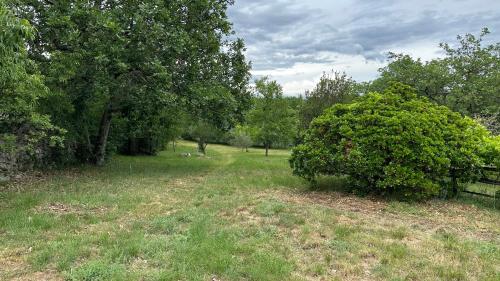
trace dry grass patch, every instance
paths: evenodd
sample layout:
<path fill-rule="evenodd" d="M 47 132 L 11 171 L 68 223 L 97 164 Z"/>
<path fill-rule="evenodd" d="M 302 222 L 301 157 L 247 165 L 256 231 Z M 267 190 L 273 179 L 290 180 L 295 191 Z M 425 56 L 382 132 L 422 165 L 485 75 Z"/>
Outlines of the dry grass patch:
<path fill-rule="evenodd" d="M 481 209 L 475 206 L 455 202 L 435 200 L 424 203 L 410 203 L 386 201 L 378 198 L 362 198 L 338 192 L 292 192 L 284 190 L 275 190 L 273 195 L 285 202 L 301 205 L 318 205 L 342 212 L 346 215 L 339 218 L 347 223 L 353 223 L 352 215 L 367 220 L 371 225 L 375 222 L 382 227 L 397 225 L 430 233 L 435 233 L 443 229 L 473 239 L 500 242 L 500 226 L 498 222 L 498 211 Z"/>

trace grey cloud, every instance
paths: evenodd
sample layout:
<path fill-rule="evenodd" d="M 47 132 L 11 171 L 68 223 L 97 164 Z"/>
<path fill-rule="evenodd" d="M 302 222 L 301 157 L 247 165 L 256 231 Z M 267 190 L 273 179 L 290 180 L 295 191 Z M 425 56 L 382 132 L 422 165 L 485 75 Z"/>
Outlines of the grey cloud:
<path fill-rule="evenodd" d="M 478 33 L 482 26 L 487 26 L 496 32 L 497 40 L 500 33 L 500 17 L 495 10 L 487 9 L 483 11 L 461 11 L 456 5 L 447 10 L 434 10 L 432 4 L 420 9 L 391 0 L 379 1 L 359 0 L 339 8 L 335 4 L 325 5 L 323 1 L 312 1 L 307 5 L 303 2 L 292 0 L 281 1 L 239 1 L 230 11 L 230 16 L 233 21 L 237 35 L 243 37 L 247 43 L 249 58 L 253 61 L 254 69 L 260 70 L 264 69 L 287 68 L 298 62 L 331 62 L 335 60 L 318 56 L 322 52 L 337 53 L 351 55 L 362 55 L 367 60 L 383 60 L 387 51 L 392 47 L 421 40 L 433 40 L 437 43 L 444 40 L 453 40 L 455 35 L 470 32 Z"/>

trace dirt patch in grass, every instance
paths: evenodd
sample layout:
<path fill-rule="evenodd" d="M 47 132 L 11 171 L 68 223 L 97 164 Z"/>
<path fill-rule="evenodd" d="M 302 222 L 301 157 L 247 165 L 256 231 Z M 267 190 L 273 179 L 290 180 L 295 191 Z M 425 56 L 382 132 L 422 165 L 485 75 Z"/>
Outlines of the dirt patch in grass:
<path fill-rule="evenodd" d="M 371 198 L 363 198 L 352 195 L 335 192 L 319 192 L 315 191 L 307 192 L 289 192 L 280 190 L 276 190 L 273 195 L 288 203 L 303 205 L 318 205 L 334 209 L 336 210 L 352 212 L 361 214 L 370 215 L 381 213 L 387 208 L 387 202 Z M 269 196 L 269 192 L 267 192 L 267 196 Z"/>
<path fill-rule="evenodd" d="M 15 175 L 11 177 L 10 181 L 4 184 L 0 184 L 0 192 L 4 192 L 13 191 L 19 192 L 31 190 L 35 190 L 41 186 L 51 182 L 55 177 L 58 177 L 71 180 L 75 180 L 81 179 L 84 174 L 81 169 L 82 168 L 74 167 L 72 168 L 68 168 L 61 170 L 49 170 L 41 171 L 37 170 L 33 171 L 20 172 Z M 91 175 L 95 175 L 96 171 Z M 89 174 L 89 171 L 85 172 Z"/>
<path fill-rule="evenodd" d="M 32 273 L 21 277 L 17 277 L 10 280 L 14 281 L 55 281 L 64 280 L 64 278 L 60 276 L 57 272 L 53 270 L 48 270 L 50 271 L 38 272 Z"/>
<path fill-rule="evenodd" d="M 19 248 L 14 250 L 8 251 L 0 252 L 0 280 L 25 281 L 53 281 L 64 280 L 57 272 L 53 270 L 49 270 L 41 272 L 30 272 L 30 267 L 26 260 L 27 254 L 31 253 L 31 248 Z"/>
<path fill-rule="evenodd" d="M 264 218 L 256 214 L 250 209 L 247 207 L 240 207 L 233 211 L 224 210 L 218 213 L 218 215 L 223 218 L 231 220 L 234 219 L 239 222 L 241 222 L 247 225 L 260 225 L 264 224 Z"/>
<path fill-rule="evenodd" d="M 25 260 L 24 255 L 27 251 L 26 249 L 18 249 L 10 251 L 6 252 L 6 251 L 0 253 L 0 277 L 11 276 L 24 272 L 28 265 Z"/>
<path fill-rule="evenodd" d="M 108 211 L 108 209 L 104 207 L 89 207 L 81 205 L 74 205 L 59 203 L 49 203 L 49 204 L 35 207 L 35 211 L 38 213 L 50 213 L 56 215 L 64 215 L 68 214 L 83 215 L 91 213 L 92 214 L 102 214 Z"/>

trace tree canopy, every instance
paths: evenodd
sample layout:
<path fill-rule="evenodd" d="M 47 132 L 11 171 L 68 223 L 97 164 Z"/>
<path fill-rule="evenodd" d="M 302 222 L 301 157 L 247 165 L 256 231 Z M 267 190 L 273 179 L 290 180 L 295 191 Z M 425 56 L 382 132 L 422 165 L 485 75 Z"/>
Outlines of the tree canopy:
<path fill-rule="evenodd" d="M 45 146 L 55 146 L 61 144 L 63 131 L 52 124 L 49 116 L 40 112 L 39 101 L 50 93 L 43 83 L 43 79 L 33 61 L 28 58 L 26 47 L 27 42 L 34 38 L 34 30 L 27 20 L 21 19 L 15 16 L 1 0 L 0 2 L 0 59 L 0 172 L 7 173 L 18 166 L 24 165 L 23 161 L 38 161 L 43 155 L 41 148 Z"/>
<path fill-rule="evenodd" d="M 471 117 L 476 117 L 483 121 L 485 125 L 489 127 L 491 131 L 498 131 L 500 121 L 500 43 L 485 45 L 484 40 L 490 31 L 485 27 L 479 36 L 469 34 L 458 36 L 456 45 L 444 43 L 440 45 L 445 54 L 445 58 L 435 59 L 424 63 L 419 59 L 415 59 L 408 55 L 391 53 L 389 55 L 390 64 L 380 70 L 380 77 L 372 82 L 367 88 L 367 92 L 374 91 L 382 91 L 393 82 L 400 82 L 412 86 L 417 90 L 417 94 L 428 98 L 432 101 L 447 106 L 451 109 Z"/>
<path fill-rule="evenodd" d="M 167 1 L 48 1 L 20 0 L 11 5 L 12 10 L 32 24 L 37 31 L 28 48 L 30 57 L 38 64 L 51 94 L 42 101 L 43 110 L 52 116 L 53 123 L 68 130 L 65 144 L 71 153 L 67 157 L 102 164 L 108 152 L 120 148 L 131 153 L 142 151 L 153 153 L 161 148 L 173 129 L 181 125 L 175 117 L 185 112 L 197 122 L 204 122 L 223 130 L 231 128 L 250 104 L 250 94 L 247 89 L 250 66 L 243 54 L 245 47 L 241 39 L 229 39 L 233 32 L 226 11 L 232 0 L 189 1 L 185 0 Z"/>
<path fill-rule="evenodd" d="M 325 109 L 330 107 L 338 103 L 347 103 L 352 101 L 357 95 L 355 91 L 355 81 L 344 73 L 332 72 L 332 74 L 324 73 L 320 80 L 312 91 L 307 91 L 305 94 L 305 99 L 299 111 L 300 117 L 301 128 L 305 129 L 309 127 L 309 125 L 313 119 L 321 115 Z"/>
<path fill-rule="evenodd" d="M 263 77 L 255 82 L 255 89 L 258 97 L 255 101 L 255 105 L 248 115 L 248 123 L 251 128 L 255 142 L 263 145 L 266 149 L 266 156 L 268 155 L 268 151 L 271 146 L 278 143 L 288 145 L 292 140 L 296 133 L 297 123 L 297 115 L 296 111 L 292 109 L 287 101 L 283 97 L 283 91 L 281 86 L 275 81 L 270 81 L 268 77 Z"/>

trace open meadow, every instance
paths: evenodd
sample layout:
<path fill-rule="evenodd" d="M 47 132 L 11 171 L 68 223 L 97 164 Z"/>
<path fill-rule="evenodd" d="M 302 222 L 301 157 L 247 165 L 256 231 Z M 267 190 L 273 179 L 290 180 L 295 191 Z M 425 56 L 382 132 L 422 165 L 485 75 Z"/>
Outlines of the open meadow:
<path fill-rule="evenodd" d="M 0 280 L 492 280 L 500 280 L 500 211 L 479 202 L 463 199 L 448 201 L 432 200 L 425 203 L 407 203 L 374 198 L 363 198 L 331 190 L 335 185 L 342 186 L 341 180 L 328 182 L 313 191 L 305 181 L 291 175 L 288 163 L 289 151 L 272 149 L 267 159 L 262 150 L 252 149 L 247 153 L 232 147 L 208 145 L 206 157 L 180 157 L 181 152 L 196 152 L 196 143 L 182 142 L 175 153 L 170 150 L 153 157 L 136 157 L 116 156 L 104 167 L 85 166 L 57 172 L 1 187 L 0 202 Z"/>

